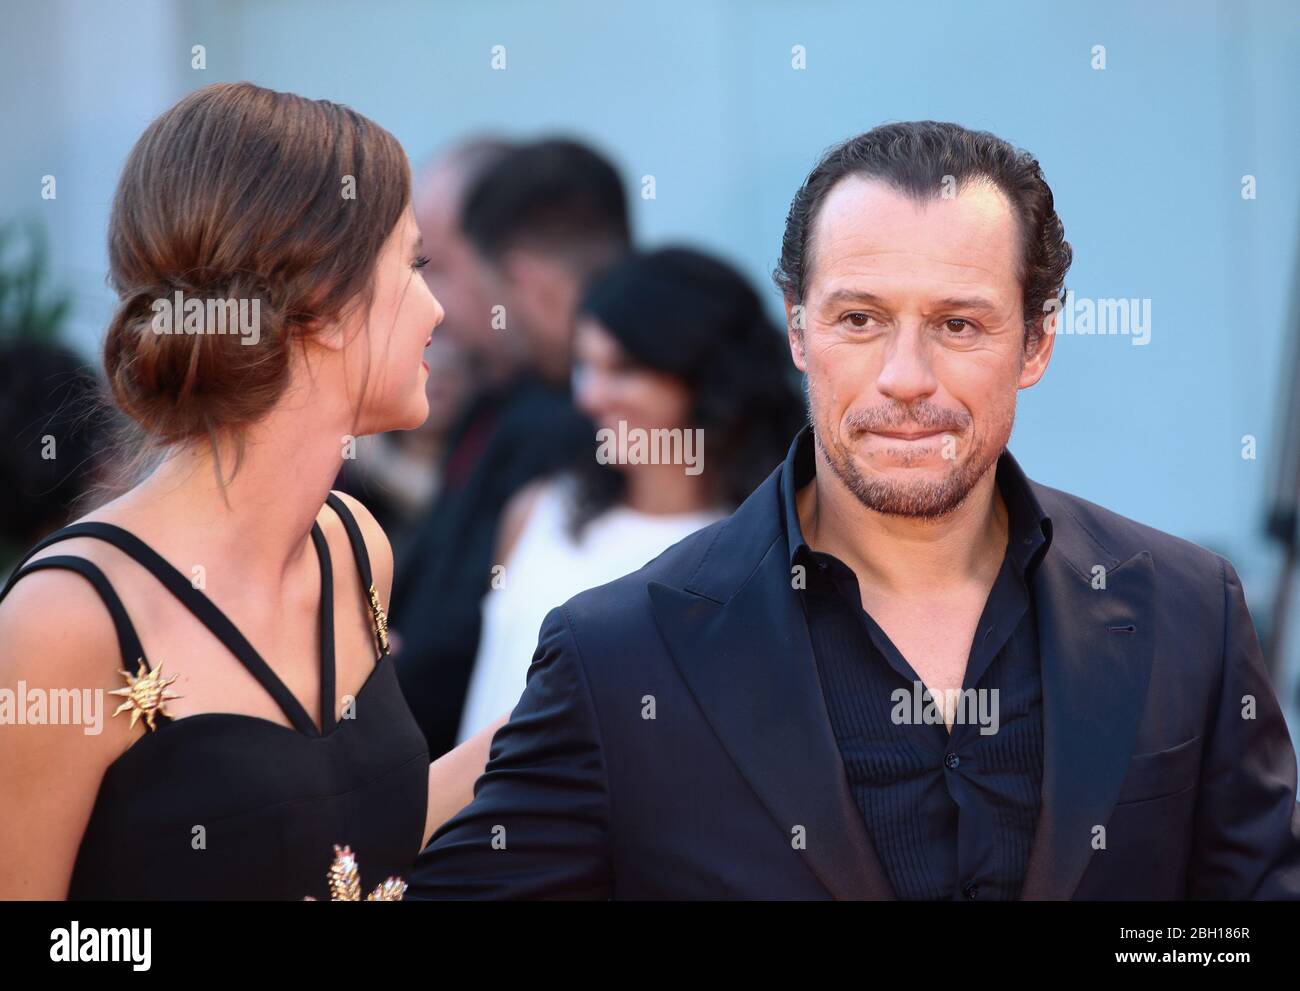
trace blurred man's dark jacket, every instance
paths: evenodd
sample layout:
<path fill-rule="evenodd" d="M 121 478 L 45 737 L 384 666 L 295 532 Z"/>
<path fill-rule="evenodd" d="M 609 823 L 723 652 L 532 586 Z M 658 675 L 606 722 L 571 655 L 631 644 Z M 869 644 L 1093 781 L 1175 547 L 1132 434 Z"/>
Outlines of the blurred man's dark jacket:
<path fill-rule="evenodd" d="M 527 483 L 550 472 L 571 466 L 584 450 L 594 451 L 594 427 L 573 408 L 569 395 L 526 376 L 502 388 L 485 392 L 474 400 L 456 428 L 445 459 L 443 488 L 426 518 L 419 524 L 395 571 L 389 622 L 397 633 L 394 661 L 406 699 L 427 739 L 431 758 L 436 758 L 454 747 L 468 682 L 479 644 L 481 599 L 490 585 L 499 518 L 508 500 Z"/>

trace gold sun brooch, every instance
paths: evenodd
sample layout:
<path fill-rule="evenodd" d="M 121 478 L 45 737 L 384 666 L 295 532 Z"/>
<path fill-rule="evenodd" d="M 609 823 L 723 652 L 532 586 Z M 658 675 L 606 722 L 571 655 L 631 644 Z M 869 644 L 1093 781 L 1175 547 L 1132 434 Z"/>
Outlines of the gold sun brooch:
<path fill-rule="evenodd" d="M 158 713 L 168 718 L 164 703 L 169 700 L 184 697 L 167 691 L 167 687 L 177 680 L 178 675 L 165 679 L 161 678 L 162 662 L 151 671 L 147 670 L 142 656 L 138 661 L 138 670 L 134 676 L 126 671 L 119 672 L 126 678 L 128 683 L 126 687 L 111 691 L 107 694 L 125 696 L 126 700 L 114 712 L 114 716 L 127 711 L 131 712 L 130 728 L 134 729 L 137 721 L 142 717 L 150 730 L 156 730 L 155 717 Z"/>

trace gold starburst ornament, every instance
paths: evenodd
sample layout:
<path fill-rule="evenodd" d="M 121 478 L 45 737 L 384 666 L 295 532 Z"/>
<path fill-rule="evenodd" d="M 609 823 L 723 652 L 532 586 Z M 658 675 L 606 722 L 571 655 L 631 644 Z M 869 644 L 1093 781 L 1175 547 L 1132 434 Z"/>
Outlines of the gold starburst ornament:
<path fill-rule="evenodd" d="M 161 678 L 162 662 L 151 671 L 147 670 L 142 656 L 138 661 L 138 668 L 135 676 L 125 670 L 120 672 L 127 680 L 127 686 L 107 693 L 114 695 L 125 696 L 126 700 L 114 711 L 114 716 L 127 711 L 131 713 L 130 728 L 134 728 L 141 716 L 150 730 L 156 730 L 155 717 L 159 714 L 170 717 L 165 708 L 165 701 L 184 697 L 167 691 L 168 686 L 177 680 L 178 675 L 165 679 Z"/>
<path fill-rule="evenodd" d="M 371 584 L 368 590 L 369 599 L 373 618 L 373 626 L 380 645 L 381 655 L 386 655 L 389 651 L 388 627 L 386 614 L 379 600 L 375 586 Z"/>
<path fill-rule="evenodd" d="M 340 848 L 337 844 L 333 846 L 335 855 L 327 875 L 331 901 L 360 901 L 360 875 L 355 856 L 348 845 Z M 398 877 L 389 877 L 366 897 L 366 901 L 401 901 L 408 885 Z M 307 896 L 304 900 L 315 901 L 315 897 Z"/>

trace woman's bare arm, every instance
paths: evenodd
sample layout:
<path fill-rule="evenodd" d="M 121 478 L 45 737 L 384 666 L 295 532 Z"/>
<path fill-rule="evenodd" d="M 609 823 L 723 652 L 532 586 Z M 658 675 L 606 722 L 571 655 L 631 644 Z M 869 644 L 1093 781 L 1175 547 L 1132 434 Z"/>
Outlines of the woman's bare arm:
<path fill-rule="evenodd" d="M 117 672 L 123 665 L 112 620 L 90 584 L 80 575 L 64 570 L 46 570 L 27 575 L 15 585 L 0 607 L 0 687 L 16 693 L 21 682 L 30 698 L 42 693 L 49 700 L 71 691 L 92 702 L 80 712 L 80 724 L 0 722 L 0 856 L 0 900 L 55 900 L 66 898 L 76 857 L 106 767 L 144 731 L 142 722 L 132 733 L 127 717 L 111 718 L 120 698 L 108 692 L 124 684 Z"/>
<path fill-rule="evenodd" d="M 423 845 L 427 845 L 437 828 L 472 801 L 474 783 L 483 772 L 489 756 L 490 745 L 493 735 L 509 718 L 508 711 L 491 724 L 430 764 L 429 771 L 428 806 Z"/>

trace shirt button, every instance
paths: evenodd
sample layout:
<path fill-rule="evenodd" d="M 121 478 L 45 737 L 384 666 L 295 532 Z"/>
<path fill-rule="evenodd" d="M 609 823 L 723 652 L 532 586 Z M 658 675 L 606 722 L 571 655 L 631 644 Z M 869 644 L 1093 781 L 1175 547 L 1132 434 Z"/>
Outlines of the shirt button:
<path fill-rule="evenodd" d="M 978 896 L 979 887 L 977 883 L 969 882 L 963 887 L 963 892 L 968 899 L 974 899 Z"/>
<path fill-rule="evenodd" d="M 958 755 L 950 752 L 945 757 L 945 764 L 948 769 L 957 769 L 960 763 L 960 759 Z"/>

